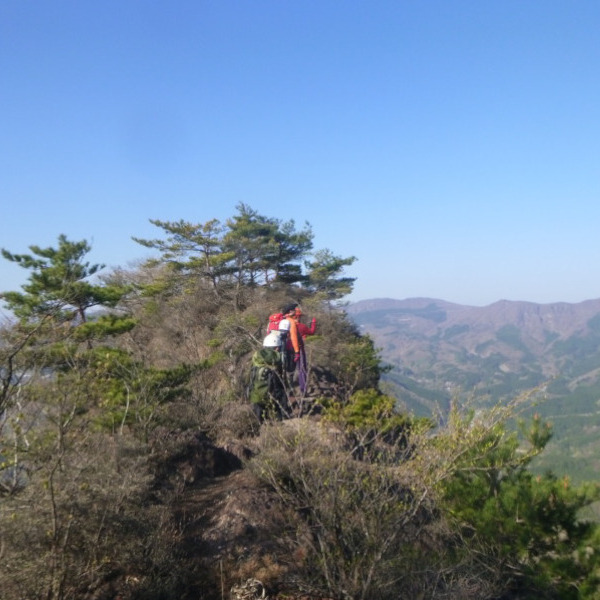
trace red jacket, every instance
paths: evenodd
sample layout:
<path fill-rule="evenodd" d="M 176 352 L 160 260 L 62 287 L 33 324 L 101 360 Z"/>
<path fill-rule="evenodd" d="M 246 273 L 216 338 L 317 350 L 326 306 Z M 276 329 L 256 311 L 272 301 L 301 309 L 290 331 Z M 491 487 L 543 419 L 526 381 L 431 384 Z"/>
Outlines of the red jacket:
<path fill-rule="evenodd" d="M 305 338 L 310 335 L 314 335 L 316 330 L 316 319 L 313 317 L 310 327 L 305 324 L 301 322 L 297 322 L 297 326 L 298 332 L 303 338 Z"/>

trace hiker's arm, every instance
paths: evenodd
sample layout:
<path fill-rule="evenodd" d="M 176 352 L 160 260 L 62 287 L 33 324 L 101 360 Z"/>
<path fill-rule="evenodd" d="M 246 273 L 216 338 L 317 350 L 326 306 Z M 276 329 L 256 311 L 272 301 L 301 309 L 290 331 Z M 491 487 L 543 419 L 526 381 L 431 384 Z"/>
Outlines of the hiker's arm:
<path fill-rule="evenodd" d="M 295 353 L 298 354 L 300 351 L 300 345 L 298 337 L 298 329 L 296 323 L 290 320 L 290 339 Z"/>

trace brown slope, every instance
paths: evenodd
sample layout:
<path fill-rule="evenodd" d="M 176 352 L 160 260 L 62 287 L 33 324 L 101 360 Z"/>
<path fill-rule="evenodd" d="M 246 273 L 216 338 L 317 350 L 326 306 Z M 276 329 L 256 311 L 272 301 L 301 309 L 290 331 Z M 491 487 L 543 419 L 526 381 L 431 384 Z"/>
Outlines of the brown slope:
<path fill-rule="evenodd" d="M 370 334 L 381 349 L 384 360 L 418 377 L 441 377 L 453 369 L 482 372 L 492 369 L 499 373 L 536 372 L 539 379 L 555 376 L 568 358 L 556 352 L 557 343 L 575 338 L 584 338 L 592 332 L 593 319 L 600 314 L 600 300 L 591 300 L 575 304 L 564 303 L 542 304 L 502 300 L 485 307 L 466 306 L 428 298 L 414 298 L 403 300 L 381 299 L 366 300 L 351 305 L 346 309 L 350 315 L 364 330 Z M 491 371 L 485 376 L 493 378 Z M 497 365 L 491 365 L 492 358 Z"/>

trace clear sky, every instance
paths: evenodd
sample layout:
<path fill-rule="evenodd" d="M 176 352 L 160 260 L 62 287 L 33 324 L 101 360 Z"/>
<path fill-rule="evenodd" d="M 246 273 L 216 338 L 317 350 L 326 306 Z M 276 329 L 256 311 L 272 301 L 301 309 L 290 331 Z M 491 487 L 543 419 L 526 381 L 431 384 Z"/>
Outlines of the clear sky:
<path fill-rule="evenodd" d="M 241 201 L 267 216 L 313 225 L 316 247 L 359 258 L 346 274 L 358 277 L 351 300 L 424 296 L 481 306 L 503 299 L 539 302 L 575 302 L 600 297 L 600 8 L 599 0 L 264 0 L 1 0 L 0 9 L 0 246 L 16 253 L 28 252 L 28 245 L 52 246 L 62 232 L 72 240 L 88 239 L 93 246 L 89 261 L 125 267 L 148 255 L 130 236 L 153 238 L 161 233 L 148 219 L 204 221 L 231 217 Z M 18 290 L 28 272 L 0 258 L 0 290 Z"/>

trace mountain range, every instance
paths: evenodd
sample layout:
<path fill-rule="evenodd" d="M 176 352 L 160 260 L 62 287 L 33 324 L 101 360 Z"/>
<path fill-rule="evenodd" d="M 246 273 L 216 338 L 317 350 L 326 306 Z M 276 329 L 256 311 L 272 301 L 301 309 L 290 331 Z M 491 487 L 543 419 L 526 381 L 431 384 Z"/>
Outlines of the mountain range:
<path fill-rule="evenodd" d="M 465 397 L 484 403 L 502 402 L 533 389 L 541 390 L 535 410 L 551 422 L 555 436 L 539 466 L 550 467 L 557 473 L 576 474 L 576 478 L 600 479 L 600 370 L 600 299 L 581 302 L 541 304 L 502 300 L 484 307 L 467 306 L 429 298 L 413 298 L 404 300 L 384 299 L 365 300 L 348 305 L 346 311 L 360 328 L 374 339 L 383 360 L 391 368 L 385 377 L 386 384 L 406 409 L 418 415 L 426 415 L 445 410 L 453 399 Z"/>

